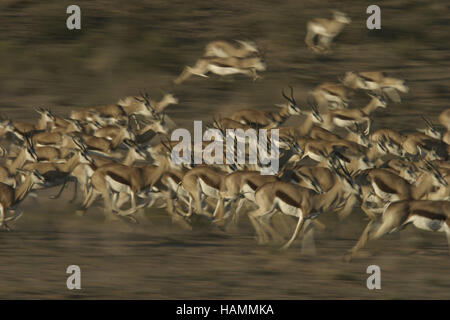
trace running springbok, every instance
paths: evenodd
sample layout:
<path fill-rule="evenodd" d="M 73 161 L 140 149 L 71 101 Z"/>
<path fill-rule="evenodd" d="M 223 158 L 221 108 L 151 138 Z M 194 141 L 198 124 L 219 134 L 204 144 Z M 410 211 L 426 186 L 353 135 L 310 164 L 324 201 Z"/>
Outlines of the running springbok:
<path fill-rule="evenodd" d="M 312 91 L 312 95 L 316 101 L 321 111 L 329 109 L 331 110 L 338 109 L 343 109 L 348 107 L 350 92 L 346 87 L 340 84 L 332 83 L 327 82 L 319 85 Z"/>
<path fill-rule="evenodd" d="M 258 235 L 259 243 L 267 241 L 266 230 L 274 238 L 278 238 L 277 234 L 269 225 L 268 221 L 262 219 L 268 220 L 277 210 L 284 214 L 293 216 L 299 218 L 294 232 L 291 238 L 282 248 L 287 249 L 297 237 L 305 222 L 316 217 L 323 212 L 338 208 L 343 207 L 351 194 L 360 194 L 360 187 L 353 180 L 345 168 L 341 166 L 339 161 L 332 160 L 333 168 L 341 183 L 337 183 L 326 193 L 318 194 L 312 190 L 300 186 L 296 184 L 281 182 L 266 183 L 255 192 L 255 203 L 259 206 L 256 210 L 249 212 L 249 217 Z"/>
<path fill-rule="evenodd" d="M 11 217 L 7 217 L 8 211 L 15 211 L 18 205 L 27 195 L 32 189 L 35 184 L 44 182 L 44 179 L 37 170 L 31 171 L 20 171 L 24 174 L 25 178 L 21 185 L 15 188 L 14 188 L 9 185 L 0 182 L 0 228 L 4 228 L 6 230 L 10 230 L 6 222 L 17 219 L 20 214 L 18 213 Z"/>
<path fill-rule="evenodd" d="M 307 23 L 307 33 L 305 38 L 305 42 L 308 47 L 316 52 L 321 51 L 327 52 L 331 52 L 330 45 L 332 41 L 342 30 L 345 26 L 351 22 L 351 20 L 346 14 L 339 11 L 333 11 L 333 20 L 321 18 L 317 18 L 312 20 Z M 317 44 L 314 43 L 316 36 L 317 38 Z"/>
<path fill-rule="evenodd" d="M 351 71 L 346 73 L 343 79 L 341 80 L 343 84 L 350 88 L 368 90 L 373 92 L 377 94 L 386 94 L 392 101 L 397 102 L 401 102 L 401 98 L 397 91 L 404 93 L 409 92 L 409 88 L 406 85 L 404 80 L 399 79 L 390 77 L 386 77 L 384 73 L 380 72 L 360 72 L 356 73 Z"/>
<path fill-rule="evenodd" d="M 382 214 L 381 222 L 371 221 L 364 231 L 356 244 L 345 257 L 346 262 L 350 262 L 357 252 L 364 247 L 369 240 L 378 239 L 384 235 L 401 230 L 409 224 L 414 224 L 417 228 L 429 231 L 440 232 L 445 232 L 447 237 L 449 253 L 450 253 L 450 201 L 411 200 L 404 200 L 396 202 L 390 204 Z"/>
<path fill-rule="evenodd" d="M 232 120 L 240 123 L 253 126 L 259 128 L 268 128 L 268 129 L 277 127 L 286 121 L 290 116 L 295 115 L 301 115 L 301 109 L 297 104 L 293 95 L 293 89 L 294 88 L 290 87 L 291 91 L 291 97 L 288 97 L 282 90 L 282 95 L 288 102 L 285 104 L 275 105 L 281 109 L 278 111 L 267 112 L 258 110 L 241 110 L 234 113 L 231 117 Z"/>
<path fill-rule="evenodd" d="M 331 111 L 326 114 L 322 115 L 324 121 L 322 126 L 326 129 L 332 131 L 335 126 L 346 128 L 353 127 L 357 124 L 360 125 L 366 124 L 365 134 L 368 135 L 370 131 L 372 121 L 370 116 L 376 109 L 381 108 L 386 108 L 387 104 L 386 100 L 381 96 L 370 95 L 371 101 L 364 107 L 360 109 L 347 109 L 335 110 Z"/>

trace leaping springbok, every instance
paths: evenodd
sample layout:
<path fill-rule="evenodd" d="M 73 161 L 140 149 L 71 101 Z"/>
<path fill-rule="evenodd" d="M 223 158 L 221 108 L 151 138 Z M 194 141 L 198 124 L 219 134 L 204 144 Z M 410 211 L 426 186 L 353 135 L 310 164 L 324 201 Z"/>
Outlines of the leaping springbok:
<path fill-rule="evenodd" d="M 330 45 L 332 41 L 342 30 L 345 26 L 351 22 L 351 20 L 346 14 L 339 11 L 333 11 L 333 20 L 321 18 L 313 19 L 307 23 L 307 33 L 305 38 L 305 42 L 307 46 L 316 52 L 322 51 L 325 52 L 331 52 Z M 317 44 L 313 43 L 317 36 Z"/>

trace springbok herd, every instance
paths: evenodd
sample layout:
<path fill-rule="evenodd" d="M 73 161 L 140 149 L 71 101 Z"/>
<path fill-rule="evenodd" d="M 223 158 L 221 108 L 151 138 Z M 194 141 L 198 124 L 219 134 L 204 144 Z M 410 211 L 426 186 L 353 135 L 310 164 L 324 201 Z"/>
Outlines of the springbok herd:
<path fill-rule="evenodd" d="M 152 100 L 147 93 L 120 99 L 117 104 L 74 110 L 67 119 L 45 108 L 35 109 L 41 117 L 36 124 L 6 119 L 0 121 L 0 130 L 5 146 L 1 148 L 5 161 L 1 166 L 0 201 L 0 227 L 9 231 L 8 223 L 21 216 L 16 206 L 29 194 L 45 188 L 61 186 L 59 192 L 50 198 L 58 198 L 68 182 L 75 182 L 72 203 L 81 192 L 82 206 L 77 212 L 81 214 L 102 198 L 106 217 L 137 223 L 136 214 L 147 207 L 165 208 L 174 222 L 190 226 L 192 214 L 204 215 L 215 225 L 224 228 L 231 222 L 237 222 L 240 213 L 246 210 L 260 244 L 285 239 L 270 222 L 275 212 L 298 218 L 294 233 L 282 248 L 287 249 L 300 233 L 305 237 L 323 224 L 316 219 L 321 213 L 335 212 L 343 219 L 358 205 L 370 220 L 356 245 L 345 256 L 348 261 L 370 240 L 401 229 L 411 223 L 420 229 L 445 232 L 450 249 L 450 162 L 450 109 L 443 111 L 438 118 L 440 126 L 423 116 L 423 128 L 407 135 L 392 128 L 372 130 L 372 114 L 379 108 L 386 108 L 390 102 L 400 102 L 400 96 L 409 91 L 404 81 L 376 72 L 348 72 L 336 83 L 327 82 L 316 87 L 307 97 L 308 109 L 296 103 L 292 86 L 289 95 L 282 91 L 285 102 L 272 111 L 240 110 L 226 117 L 215 117 L 209 126 L 219 130 L 226 139 L 226 129 L 279 129 L 279 172 L 275 175 L 260 175 L 261 164 L 200 165 L 175 163 L 170 155 L 175 144 L 168 138 L 169 130 L 165 109 L 179 101 L 169 93 L 159 101 Z M 256 71 L 265 71 L 265 62 L 257 46 L 249 42 L 213 41 L 206 46 L 205 54 L 191 67 L 187 67 L 174 82 L 180 84 L 194 74 L 206 77 L 208 72 L 223 76 L 239 73 L 258 78 Z M 336 11 L 334 20 L 318 19 L 309 22 L 305 42 L 313 51 L 329 51 L 330 42 L 350 20 L 345 14 Z M 361 108 L 348 108 L 354 91 L 365 92 L 368 97 L 368 104 Z M 299 127 L 282 127 L 283 123 L 292 116 L 300 116 L 303 121 Z"/>

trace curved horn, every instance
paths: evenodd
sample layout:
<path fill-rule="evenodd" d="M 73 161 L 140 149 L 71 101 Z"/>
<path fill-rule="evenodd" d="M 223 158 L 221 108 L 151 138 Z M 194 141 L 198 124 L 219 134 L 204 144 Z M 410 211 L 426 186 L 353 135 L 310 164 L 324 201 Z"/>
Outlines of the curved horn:
<path fill-rule="evenodd" d="M 421 117 L 427 125 L 431 128 L 435 127 L 434 126 L 433 123 L 422 114 Z"/>
<path fill-rule="evenodd" d="M 293 102 L 285 93 L 283 88 L 282 90 L 282 96 L 287 100 L 291 102 Z"/>
<path fill-rule="evenodd" d="M 291 93 L 291 98 L 294 103 L 295 105 L 296 103 L 293 93 L 294 90 L 292 86 L 290 85 L 289 85 Z"/>

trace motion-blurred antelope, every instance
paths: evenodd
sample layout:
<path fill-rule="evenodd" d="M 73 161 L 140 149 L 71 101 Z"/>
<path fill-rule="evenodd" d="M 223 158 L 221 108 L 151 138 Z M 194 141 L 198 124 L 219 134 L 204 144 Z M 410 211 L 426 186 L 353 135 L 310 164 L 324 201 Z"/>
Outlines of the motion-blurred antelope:
<path fill-rule="evenodd" d="M 332 41 L 342 30 L 345 26 L 351 22 L 351 20 L 346 14 L 339 11 L 333 11 L 333 18 L 331 21 L 330 19 L 318 18 L 312 20 L 307 23 L 307 33 L 305 38 L 305 42 L 307 46 L 316 52 L 331 52 L 330 45 Z M 316 36 L 317 38 L 317 44 L 314 43 Z"/>

